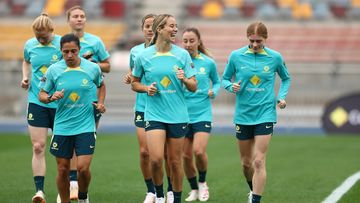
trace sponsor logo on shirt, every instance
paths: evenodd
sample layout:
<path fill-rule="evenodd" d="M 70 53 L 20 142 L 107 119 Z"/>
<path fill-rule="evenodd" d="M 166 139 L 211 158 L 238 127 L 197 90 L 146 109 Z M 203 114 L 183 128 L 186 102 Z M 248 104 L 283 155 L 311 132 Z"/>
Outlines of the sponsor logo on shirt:
<path fill-rule="evenodd" d="M 42 74 L 45 74 L 46 73 L 48 68 L 46 67 L 48 66 L 43 65 L 45 66 L 43 66 L 39 69 Z"/>
<path fill-rule="evenodd" d="M 256 86 L 261 83 L 261 79 L 256 75 L 254 75 L 250 80 L 251 83 Z"/>
<path fill-rule="evenodd" d="M 160 82 L 161 85 L 166 88 L 171 84 L 171 80 L 166 76 L 164 76 L 162 80 Z"/>
<path fill-rule="evenodd" d="M 77 101 L 81 98 L 80 97 L 76 92 L 72 92 L 69 96 L 68 98 L 75 103 Z"/>

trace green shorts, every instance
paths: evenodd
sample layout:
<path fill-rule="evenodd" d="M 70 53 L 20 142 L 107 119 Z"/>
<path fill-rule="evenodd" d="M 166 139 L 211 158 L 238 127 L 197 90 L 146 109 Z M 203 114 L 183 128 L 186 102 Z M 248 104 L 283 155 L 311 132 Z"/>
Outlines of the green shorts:
<path fill-rule="evenodd" d="M 136 111 L 135 113 L 134 122 L 135 126 L 139 128 L 145 128 L 144 116 L 144 112 Z"/>
<path fill-rule="evenodd" d="M 84 155 L 90 155 L 94 153 L 95 147 L 96 137 L 96 133 L 94 132 L 86 132 L 88 133 L 84 133 L 70 136 L 54 135 L 53 136 L 51 140 L 50 147 L 50 152 L 56 157 L 68 159 L 71 159 L 73 155 L 74 149 L 77 156 Z"/>
<path fill-rule="evenodd" d="M 38 105 L 33 103 L 29 103 L 28 106 L 27 116 L 28 124 L 31 126 L 38 127 L 49 128 L 53 129 L 54 120 L 56 111 L 56 108 L 49 108 Z"/>
<path fill-rule="evenodd" d="M 194 134 L 198 132 L 203 132 L 210 133 L 212 128 L 211 122 L 207 121 L 203 121 L 201 122 L 193 123 L 188 125 L 188 130 L 185 136 L 187 138 L 193 138 Z"/>
<path fill-rule="evenodd" d="M 246 125 L 236 124 L 236 135 L 237 139 L 242 140 L 247 140 L 252 139 L 255 137 L 253 136 L 264 135 L 268 135 L 273 133 L 273 129 L 274 123 L 270 122 L 265 122 L 267 123 L 262 123 L 254 125 Z"/>
<path fill-rule="evenodd" d="M 187 127 L 187 123 L 178 123 L 172 124 L 155 121 L 146 121 L 145 124 L 145 131 L 148 131 L 158 129 L 165 130 L 166 132 L 166 137 L 169 138 L 179 138 L 184 137 L 187 131 L 188 125 Z"/>

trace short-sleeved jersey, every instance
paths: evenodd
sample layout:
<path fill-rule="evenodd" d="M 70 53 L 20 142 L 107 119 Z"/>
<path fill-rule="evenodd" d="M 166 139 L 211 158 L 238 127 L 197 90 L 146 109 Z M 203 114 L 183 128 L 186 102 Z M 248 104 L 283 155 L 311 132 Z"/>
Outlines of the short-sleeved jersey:
<path fill-rule="evenodd" d="M 135 61 L 136 57 L 144 50 L 146 49 L 145 44 L 146 43 L 142 43 L 133 47 L 130 51 L 130 63 L 129 61 L 130 69 L 132 70 L 134 69 Z M 136 97 L 135 108 L 134 106 L 135 111 L 144 112 L 145 110 L 146 97 L 146 93 L 136 93 Z M 140 82 L 145 84 L 145 80 L 143 77 Z"/>
<path fill-rule="evenodd" d="M 102 41 L 98 36 L 88 33 L 85 32 L 83 36 L 83 37 L 80 38 L 80 49 L 79 56 L 82 58 L 84 54 L 88 55 L 92 55 L 91 57 L 92 61 L 97 62 L 95 63 L 100 62 L 105 60 L 109 58 L 110 56 L 109 52 L 106 49 Z M 97 102 L 97 95 L 96 93 L 93 97 L 93 101 Z"/>
<path fill-rule="evenodd" d="M 210 98 L 208 95 L 209 88 L 213 90 L 215 96 L 218 94 L 220 86 L 220 81 L 219 76 L 217 70 L 215 61 L 211 58 L 200 52 L 197 56 L 192 58 L 195 67 L 196 73 L 197 84 L 197 88 L 196 92 L 191 92 L 186 89 L 185 92 L 186 103 L 188 108 L 190 123 L 195 123 L 199 122 L 206 121 L 212 122 L 212 110 Z"/>
<path fill-rule="evenodd" d="M 41 45 L 36 38 L 32 38 L 28 40 L 25 44 L 24 49 L 24 61 L 31 63 L 31 74 L 32 72 L 31 78 L 30 85 L 28 93 L 28 102 L 36 104 L 45 107 L 52 108 L 56 108 L 56 102 L 45 104 L 39 101 L 38 96 L 43 84 L 42 78 L 44 77 L 50 65 L 51 65 L 59 61 L 62 57 L 60 49 L 60 41 L 61 37 L 58 35 L 54 35 L 54 39 L 47 45 Z"/>
<path fill-rule="evenodd" d="M 50 67 L 46 75 L 46 82 L 43 89 L 47 92 L 54 91 L 52 90 L 60 91 L 64 89 L 64 97 L 58 101 L 58 105 L 55 117 L 54 126 L 54 134 L 59 135 L 67 136 L 90 132 L 95 132 L 95 125 L 92 94 L 96 93 L 96 88 L 93 86 L 100 86 L 102 80 L 100 67 L 96 64 L 81 58 L 81 62 L 79 68 L 68 68 L 64 60 L 62 60 Z"/>
<path fill-rule="evenodd" d="M 83 37 L 80 38 L 80 50 L 79 54 L 82 58 L 84 54 L 88 55 L 92 55 L 91 59 L 96 62 L 100 62 L 105 60 L 109 58 L 110 56 L 109 52 L 106 49 L 104 44 L 100 38 L 99 37 L 92 34 L 88 33 L 85 32 L 83 36 Z"/>
<path fill-rule="evenodd" d="M 286 98 L 290 84 L 290 76 L 286 66 L 280 53 L 265 47 L 263 51 L 259 53 L 254 53 L 247 46 L 240 49 L 233 51 L 229 57 L 228 62 L 224 71 L 222 79 L 222 86 L 228 91 L 233 92 L 232 87 L 233 82 L 231 80 L 234 75 L 236 84 L 241 80 L 240 89 L 236 94 L 236 102 L 234 118 L 234 124 L 253 125 L 268 122 L 276 122 L 277 118 L 276 111 L 276 104 L 278 100 Z M 276 98 L 274 87 L 277 73 L 281 79 L 281 83 L 278 95 Z"/>
<path fill-rule="evenodd" d="M 145 121 L 155 121 L 167 123 L 185 123 L 189 122 L 189 118 L 184 93 L 183 84 L 176 76 L 176 74 L 179 69 L 183 69 L 185 73 L 185 77 L 189 78 L 195 75 L 195 71 L 189 53 L 185 50 L 173 44 L 170 51 L 166 53 L 158 53 L 155 46 L 151 46 L 146 49 L 136 58 L 135 67 L 132 73 L 136 77 L 140 78 L 144 77 L 147 84 L 151 84 L 155 81 L 158 92 L 153 96 L 146 96 L 145 117 Z"/>

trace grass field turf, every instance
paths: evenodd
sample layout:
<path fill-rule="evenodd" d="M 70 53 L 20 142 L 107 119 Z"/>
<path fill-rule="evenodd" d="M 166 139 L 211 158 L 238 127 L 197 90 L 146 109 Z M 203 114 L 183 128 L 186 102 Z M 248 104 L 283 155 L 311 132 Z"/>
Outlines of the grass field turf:
<path fill-rule="evenodd" d="M 336 136 L 329 137 L 323 136 L 274 136 L 271 142 L 267 160 L 268 179 L 262 203 L 319 203 L 324 199 L 349 176 L 360 170 L 360 137 Z M 95 154 L 91 168 L 93 177 L 89 191 L 91 203 L 131 203 L 142 202 L 145 195 L 145 185 L 139 167 L 138 149 L 136 137 L 132 135 L 117 136 L 100 134 L 97 139 Z M 239 202 L 246 202 L 246 196 L 248 188 L 242 175 L 241 170 L 236 140 L 233 136 L 216 136 L 212 135 L 208 146 L 209 166 L 207 181 L 210 188 L 210 202 L 228 203 Z M 2 134 L 0 138 L 0 196 L 1 202 L 12 203 L 21 203 L 30 202 L 34 191 L 31 167 L 31 144 L 28 136 L 17 136 L 13 134 L 6 135 Z M 45 180 L 45 191 L 48 203 L 55 203 L 57 193 L 55 184 L 56 166 L 54 157 L 48 153 L 48 145 L 46 154 L 47 164 L 47 174 Z M 343 198 L 339 203 L 349 203 L 360 202 L 360 186 L 359 181 Z M 184 179 L 183 202 L 189 189 L 186 179 Z M 165 189 L 168 184 L 164 181 Z"/>

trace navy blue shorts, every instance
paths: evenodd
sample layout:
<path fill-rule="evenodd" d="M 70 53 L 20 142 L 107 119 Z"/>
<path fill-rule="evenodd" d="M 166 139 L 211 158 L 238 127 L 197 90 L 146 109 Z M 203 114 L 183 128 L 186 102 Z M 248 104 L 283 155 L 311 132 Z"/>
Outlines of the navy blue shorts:
<path fill-rule="evenodd" d="M 255 137 L 253 136 L 262 135 L 268 135 L 273 133 L 273 131 L 274 123 L 270 122 L 265 122 L 267 123 L 262 123 L 254 125 L 246 125 L 236 124 L 236 135 L 237 139 L 242 140 L 247 140 L 252 139 Z"/>
<path fill-rule="evenodd" d="M 38 105 L 33 103 L 29 103 L 28 106 L 27 116 L 28 124 L 31 126 L 38 127 L 49 128 L 53 129 L 54 120 L 56 111 L 56 108 L 49 108 Z"/>
<path fill-rule="evenodd" d="M 158 129 L 165 130 L 166 132 L 166 137 L 171 138 L 179 138 L 184 137 L 187 131 L 187 123 L 178 123 L 172 124 L 155 121 L 146 121 L 145 124 L 145 131 L 148 131 Z"/>
<path fill-rule="evenodd" d="M 134 122 L 135 126 L 139 128 L 145 128 L 144 113 L 145 112 L 136 111 L 135 113 Z"/>
<path fill-rule="evenodd" d="M 187 138 L 193 138 L 194 134 L 198 132 L 203 132 L 210 133 L 212 128 L 211 122 L 206 121 L 202 121 L 202 122 L 193 123 L 188 125 L 188 130 L 185 136 Z"/>
<path fill-rule="evenodd" d="M 50 152 L 56 157 L 68 159 L 71 159 L 73 155 L 74 149 L 77 156 L 84 155 L 90 155 L 94 153 L 95 147 L 96 137 L 96 133 L 94 132 L 89 132 L 87 133 L 83 133 L 75 135 L 67 136 L 57 135 L 53 135 L 50 145 Z"/>

